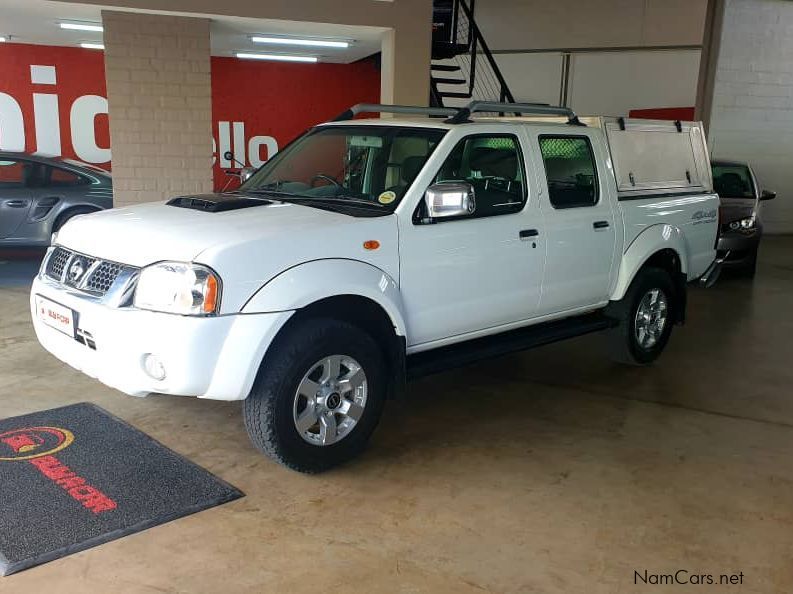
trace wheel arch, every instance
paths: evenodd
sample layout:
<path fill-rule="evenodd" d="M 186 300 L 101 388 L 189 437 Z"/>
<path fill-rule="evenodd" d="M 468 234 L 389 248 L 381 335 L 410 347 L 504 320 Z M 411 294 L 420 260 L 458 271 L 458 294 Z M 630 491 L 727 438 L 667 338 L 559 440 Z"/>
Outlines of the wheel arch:
<path fill-rule="evenodd" d="M 267 347 L 259 364 L 266 360 L 267 354 L 295 325 L 313 317 L 332 318 L 352 323 L 371 334 L 382 347 L 391 378 L 389 395 L 393 397 L 404 393 L 407 331 L 400 292 L 396 282 L 381 269 L 361 261 L 329 259 L 309 262 L 288 269 L 264 285 L 242 308 L 242 313 L 255 313 L 281 311 L 294 311 Z"/>
<path fill-rule="evenodd" d="M 675 321 L 681 323 L 685 321 L 687 301 L 687 264 L 685 242 L 680 228 L 669 225 L 659 225 L 646 229 L 631 245 L 624 255 L 616 287 L 610 301 L 615 302 L 624 298 L 631 284 L 639 273 L 646 268 L 651 267 L 663 270 L 669 274 L 675 289 Z"/>
<path fill-rule="evenodd" d="M 651 226 L 641 232 L 630 245 L 621 258 L 620 268 L 615 286 L 610 299 L 616 302 L 624 297 L 630 285 L 640 270 L 647 266 L 654 266 L 668 271 L 672 277 L 676 286 L 681 282 L 678 276 L 687 276 L 688 262 L 686 256 L 687 252 L 682 231 L 677 227 L 667 224 Z"/>
<path fill-rule="evenodd" d="M 382 269 L 362 261 L 343 259 L 321 259 L 303 263 L 285 270 L 264 284 L 241 308 L 241 313 L 263 313 L 267 312 L 301 310 L 323 301 L 344 297 L 348 298 L 355 297 L 367 299 L 380 307 L 389 318 L 397 335 L 407 337 L 407 330 L 401 293 L 395 280 Z M 327 303 L 341 303 L 335 300 Z"/>

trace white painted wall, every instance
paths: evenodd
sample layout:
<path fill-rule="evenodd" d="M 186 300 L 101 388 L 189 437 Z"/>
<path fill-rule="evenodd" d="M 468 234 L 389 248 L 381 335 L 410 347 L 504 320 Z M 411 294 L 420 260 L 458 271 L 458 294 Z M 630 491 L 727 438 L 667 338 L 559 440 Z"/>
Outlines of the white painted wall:
<path fill-rule="evenodd" d="M 514 95 L 517 100 L 558 104 L 560 96 L 563 49 L 571 53 L 571 71 L 567 105 L 584 114 L 626 115 L 630 109 L 669 107 L 691 107 L 695 106 L 700 54 L 700 49 L 677 49 L 681 46 L 699 46 L 702 42 L 707 4 L 705 0 L 476 0 L 475 17 Z"/>
<path fill-rule="evenodd" d="M 707 0 L 475 0 L 475 17 L 492 50 L 545 49 L 674 45 L 701 45 L 706 15 Z"/>
<path fill-rule="evenodd" d="M 658 51 L 603 52 L 574 55 L 572 59 L 568 103 L 578 114 L 626 116 L 631 109 L 669 107 L 691 107 L 695 106 L 700 56 L 700 50 L 666 50 Z"/>
<path fill-rule="evenodd" d="M 498 54 L 494 56 L 516 100 L 520 102 L 536 102 L 558 104 L 560 90 L 562 66 L 562 54 L 557 52 L 537 54 Z"/>
<path fill-rule="evenodd" d="M 746 160 L 753 165 L 762 186 L 778 191 L 778 199 L 763 204 L 766 231 L 793 234 L 793 110 L 793 3 L 781 0 L 728 0 L 726 4 L 719 55 L 717 61 L 709 136 L 711 152 L 716 157 Z"/>

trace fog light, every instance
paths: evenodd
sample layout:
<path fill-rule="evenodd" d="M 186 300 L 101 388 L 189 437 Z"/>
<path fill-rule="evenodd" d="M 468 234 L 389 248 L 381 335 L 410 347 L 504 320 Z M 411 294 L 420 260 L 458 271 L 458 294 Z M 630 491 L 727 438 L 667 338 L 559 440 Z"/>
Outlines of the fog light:
<path fill-rule="evenodd" d="M 164 380 L 166 376 L 165 368 L 162 362 L 153 354 L 145 354 L 143 360 L 143 366 L 146 373 L 152 378 L 158 381 Z"/>

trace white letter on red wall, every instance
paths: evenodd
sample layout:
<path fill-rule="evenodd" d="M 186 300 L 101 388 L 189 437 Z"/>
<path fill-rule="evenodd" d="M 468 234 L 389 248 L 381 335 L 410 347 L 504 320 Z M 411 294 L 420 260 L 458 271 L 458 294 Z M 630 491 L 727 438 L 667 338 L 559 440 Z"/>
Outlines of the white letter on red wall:
<path fill-rule="evenodd" d="M 276 139 L 270 136 L 255 136 L 250 139 L 248 147 L 248 155 L 251 165 L 257 168 L 261 166 L 268 160 L 272 158 L 278 151 L 278 144 Z M 265 146 L 267 150 L 264 158 L 261 157 L 261 146 Z"/>
<path fill-rule="evenodd" d="M 15 151 L 25 151 L 25 138 L 24 121 L 22 111 L 16 100 L 8 94 L 0 93 L 0 150 Z"/>
<path fill-rule="evenodd" d="M 104 163 L 111 160 L 111 149 L 97 146 L 96 137 L 96 124 L 95 120 L 97 115 L 108 113 L 108 102 L 104 97 L 93 95 L 85 95 L 77 99 L 72 106 L 70 114 L 70 123 L 72 134 L 72 142 L 75 153 L 82 160 L 91 163 Z"/>
<path fill-rule="evenodd" d="M 33 93 L 33 99 L 36 143 L 36 149 L 38 153 L 58 156 L 62 155 L 61 146 L 61 135 L 58 104 L 58 96 L 54 94 Z M 39 85 L 55 85 L 57 81 L 56 67 L 52 66 L 40 65 L 30 65 L 31 83 Z"/>

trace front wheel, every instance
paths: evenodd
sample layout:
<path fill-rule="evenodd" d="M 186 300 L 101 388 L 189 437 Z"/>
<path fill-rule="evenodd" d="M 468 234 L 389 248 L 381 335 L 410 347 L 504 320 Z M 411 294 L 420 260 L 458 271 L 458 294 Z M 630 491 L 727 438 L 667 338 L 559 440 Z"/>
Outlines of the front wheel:
<path fill-rule="evenodd" d="M 620 362 L 635 365 L 646 365 L 658 358 L 669 340 L 676 315 L 676 293 L 672 280 L 667 272 L 661 269 L 648 267 L 638 273 L 622 300 L 612 303 L 609 313 L 618 324 L 611 330 L 609 336 L 612 358 Z"/>
<path fill-rule="evenodd" d="M 356 326 L 338 320 L 313 318 L 298 322 L 275 341 L 262 365 L 251 393 L 244 403 L 244 419 L 249 436 L 258 449 L 284 466 L 305 473 L 321 472 L 355 457 L 364 449 L 380 418 L 385 400 L 387 374 L 381 350 L 371 336 Z"/>

